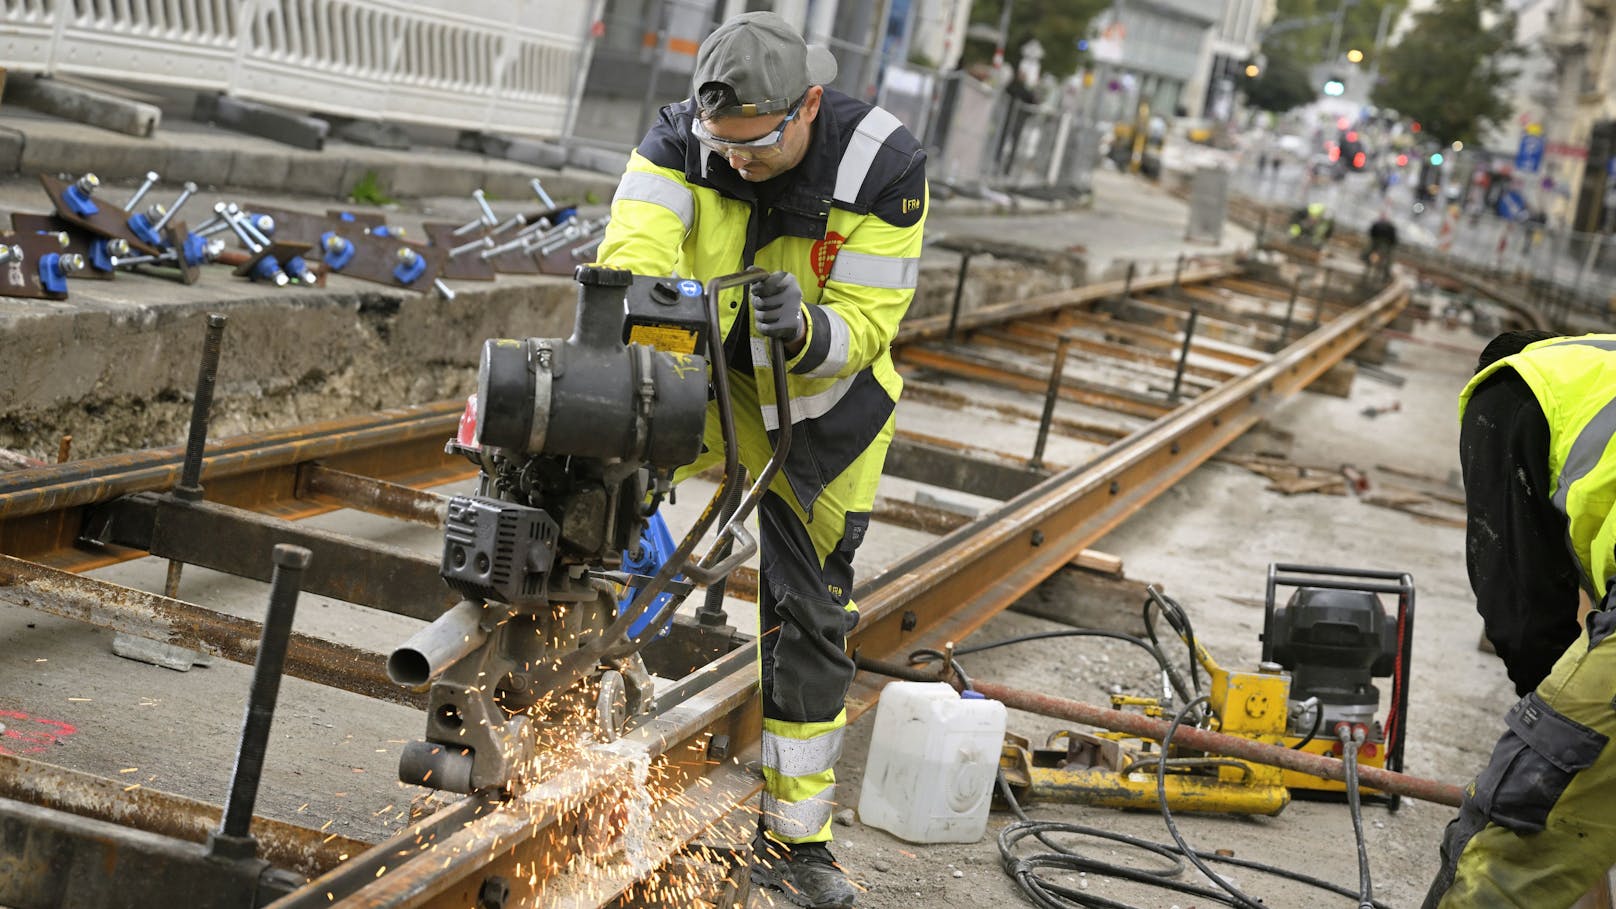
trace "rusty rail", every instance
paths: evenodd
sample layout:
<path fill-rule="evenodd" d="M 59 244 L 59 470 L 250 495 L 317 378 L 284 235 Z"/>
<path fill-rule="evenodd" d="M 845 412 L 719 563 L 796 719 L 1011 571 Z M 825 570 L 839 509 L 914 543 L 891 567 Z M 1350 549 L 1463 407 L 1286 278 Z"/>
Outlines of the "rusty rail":
<path fill-rule="evenodd" d="M 1084 465 L 1049 477 L 981 518 L 942 537 L 854 591 L 864 617 L 849 644 L 875 659 L 962 639 L 1231 441 L 1393 319 L 1407 299 L 1408 287 L 1396 283 L 1370 301 L 1326 323 L 1251 371 L 1158 416 Z M 694 792 L 695 817 L 679 828 L 685 838 L 757 789 L 757 780 L 736 770 L 756 748 L 759 722 L 751 652 L 742 648 L 684 679 L 653 717 L 602 759 L 615 769 L 591 778 L 560 776 L 522 795 L 522 804 L 491 812 L 466 799 L 418 825 L 416 852 L 403 856 L 394 840 L 336 866 L 275 906 L 281 909 L 315 905 L 462 906 L 475 901 L 478 881 L 509 873 L 515 899 L 558 896 L 569 885 L 563 862 L 585 806 L 618 796 L 612 791 L 620 766 L 658 758 L 676 765 L 674 785 Z M 386 484 L 425 484 L 472 472 L 441 454 L 441 440 L 452 432 L 460 402 L 443 402 L 358 420 L 323 423 L 311 439 L 291 430 L 224 441 L 203 463 L 210 496 L 292 517 L 368 500 L 381 512 L 425 520 L 434 500 L 429 496 L 396 495 Z M 21 529 L 48 526 L 54 535 L 22 549 L 70 563 L 84 508 L 113 497 L 163 488 L 178 479 L 178 450 L 169 449 L 10 474 L 0 481 L 0 550 L 10 551 Z M 219 647 L 218 636 L 161 597 L 139 607 L 159 617 L 147 632 L 172 641 L 177 620 L 191 646 Z M 0 564 L 0 592 L 72 588 L 61 577 L 22 570 L 10 561 Z M 590 880 L 584 905 L 604 904 L 633 883 L 631 874 Z M 872 707 L 880 691 L 872 678 L 860 675 L 848 704 L 851 717 Z M 343 687 L 368 684 L 378 658 L 358 653 Z M 1001 319 L 1054 310 L 1065 303 L 1039 299 L 999 310 Z M 662 837 L 645 859 L 653 865 L 680 849 L 679 837 Z M 310 481 L 307 464 L 317 459 L 329 470 L 360 475 Z M 93 610 L 69 597 L 58 606 L 95 620 Z M 909 336 L 920 341 L 944 329 L 928 325 Z M 991 323 L 983 310 L 967 319 L 968 327 Z M 103 561 L 141 554 L 127 552 L 99 555 Z M 719 737 L 727 743 L 718 760 L 712 758 Z M 1068 297 L 1099 299 L 1090 289 Z"/>

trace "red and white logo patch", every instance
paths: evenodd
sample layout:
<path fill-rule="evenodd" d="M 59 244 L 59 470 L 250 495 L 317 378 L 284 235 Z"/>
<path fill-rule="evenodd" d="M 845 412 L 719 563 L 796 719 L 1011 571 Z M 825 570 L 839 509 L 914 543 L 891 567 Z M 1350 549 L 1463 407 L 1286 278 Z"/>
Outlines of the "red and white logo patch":
<path fill-rule="evenodd" d="M 839 250 L 846 238 L 838 233 L 830 232 L 822 239 L 814 243 L 811 250 L 811 267 L 818 281 L 819 288 L 823 288 L 830 274 Z"/>

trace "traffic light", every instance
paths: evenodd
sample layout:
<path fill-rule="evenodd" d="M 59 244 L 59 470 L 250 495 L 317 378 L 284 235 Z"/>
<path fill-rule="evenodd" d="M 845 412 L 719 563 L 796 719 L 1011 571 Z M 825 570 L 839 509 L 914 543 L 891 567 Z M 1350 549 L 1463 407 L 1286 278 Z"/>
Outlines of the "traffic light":
<path fill-rule="evenodd" d="M 1431 154 L 1429 161 L 1432 166 L 1441 166 L 1444 161 L 1444 157 L 1439 151 Z"/>
<path fill-rule="evenodd" d="M 1341 96 L 1345 90 L 1345 86 L 1343 80 L 1338 77 L 1331 77 L 1323 84 L 1323 90 L 1326 95 L 1333 97 Z"/>
<path fill-rule="evenodd" d="M 1407 154 L 1399 154 L 1396 159 L 1396 163 L 1398 167 L 1403 167 L 1407 165 L 1409 161 Z"/>

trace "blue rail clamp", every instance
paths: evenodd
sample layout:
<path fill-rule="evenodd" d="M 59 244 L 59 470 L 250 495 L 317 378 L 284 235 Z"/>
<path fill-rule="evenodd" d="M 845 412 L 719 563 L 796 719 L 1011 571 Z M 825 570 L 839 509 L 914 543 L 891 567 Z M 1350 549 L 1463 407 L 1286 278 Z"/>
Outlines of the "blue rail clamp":
<path fill-rule="evenodd" d="M 676 545 L 659 511 L 652 514 L 641 534 L 639 558 L 635 558 L 628 552 L 623 553 L 622 570 L 649 578 L 655 575 L 676 551 Z M 675 595 L 671 592 L 664 592 L 655 597 L 651 605 L 628 629 L 629 638 L 639 640 L 654 618 Z M 632 585 L 618 602 L 618 614 L 628 608 L 641 588 Z M 666 637 L 674 619 L 671 613 L 654 637 Z M 685 577 L 681 573 L 672 579 L 679 582 Z"/>

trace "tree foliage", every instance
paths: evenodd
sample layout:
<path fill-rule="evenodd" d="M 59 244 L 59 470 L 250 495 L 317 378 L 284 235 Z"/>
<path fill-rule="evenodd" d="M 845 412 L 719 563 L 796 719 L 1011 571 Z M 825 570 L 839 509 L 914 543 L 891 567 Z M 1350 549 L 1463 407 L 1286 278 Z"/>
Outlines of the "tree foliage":
<path fill-rule="evenodd" d="M 1486 126 L 1500 123 L 1512 113 L 1506 90 L 1517 75 L 1509 64 L 1522 50 L 1514 43 L 1515 17 L 1502 0 L 1440 0 L 1432 7 L 1417 14 L 1402 40 L 1388 51 L 1381 67 L 1382 78 L 1370 97 L 1377 106 L 1390 107 L 1421 122 L 1426 135 L 1445 143 L 1455 141 L 1474 142 Z"/>
<path fill-rule="evenodd" d="M 1008 41 L 1005 51 L 1006 61 L 1014 65 L 1018 60 L 1020 49 L 1027 41 L 1036 38 L 1045 50 L 1042 69 L 1058 78 L 1069 76 L 1087 63 L 1086 56 L 1078 50 L 1078 40 L 1088 37 L 1091 21 L 1099 11 L 1110 7 L 1112 0 L 975 0 L 972 6 L 971 21 L 997 29 L 1004 2 L 1012 2 Z"/>
<path fill-rule="evenodd" d="M 1317 96 L 1318 88 L 1312 85 L 1306 68 L 1300 65 L 1294 58 L 1286 56 L 1268 57 L 1268 63 L 1256 78 L 1245 80 L 1244 89 L 1248 103 L 1256 108 L 1277 113 L 1282 113 L 1307 103 Z"/>

